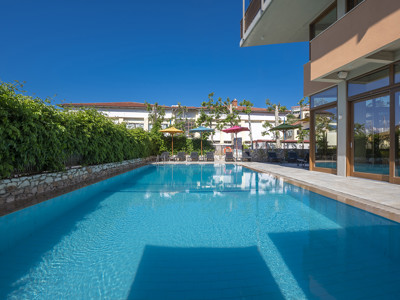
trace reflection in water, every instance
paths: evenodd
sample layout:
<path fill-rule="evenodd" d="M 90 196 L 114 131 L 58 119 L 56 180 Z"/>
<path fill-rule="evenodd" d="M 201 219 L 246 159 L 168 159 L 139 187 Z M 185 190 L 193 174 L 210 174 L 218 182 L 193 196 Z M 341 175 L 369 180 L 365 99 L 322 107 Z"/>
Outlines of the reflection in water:
<path fill-rule="evenodd" d="M 106 184 L 86 202 L 82 200 L 77 208 L 59 214 L 58 218 L 36 229 L 32 234 L 19 237 L 19 242 L 0 254 L 0 299 L 56 299 L 60 298 L 77 299 L 190 299 L 203 298 L 274 299 L 278 298 L 295 299 L 362 299 L 366 297 L 380 299 L 400 294 L 400 229 L 398 224 L 286 183 L 281 180 L 234 165 L 192 165 L 147 166 L 111 179 L 114 184 Z M 18 235 L 23 224 L 34 224 L 30 217 L 38 218 L 44 212 L 52 212 L 45 203 L 25 210 L 34 214 L 19 212 L 1 222 L 2 233 L 11 232 L 10 237 Z M 88 193 L 71 193 L 84 198 Z M 72 200 L 71 196 L 58 200 Z"/>

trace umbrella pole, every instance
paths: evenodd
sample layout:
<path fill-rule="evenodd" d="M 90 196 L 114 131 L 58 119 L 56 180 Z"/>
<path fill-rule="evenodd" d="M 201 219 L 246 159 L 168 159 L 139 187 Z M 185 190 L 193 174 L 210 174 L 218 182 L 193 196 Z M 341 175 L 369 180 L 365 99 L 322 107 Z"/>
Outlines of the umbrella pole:
<path fill-rule="evenodd" d="M 237 146 L 237 133 L 235 133 L 236 139 L 236 162 L 237 160 L 238 149 Z"/>
<path fill-rule="evenodd" d="M 172 156 L 174 155 L 173 152 L 174 154 L 173 149 L 173 134 L 171 134 L 172 136 Z"/>
<path fill-rule="evenodd" d="M 201 156 L 203 156 L 203 152 L 202 139 L 202 131 L 201 133 Z"/>

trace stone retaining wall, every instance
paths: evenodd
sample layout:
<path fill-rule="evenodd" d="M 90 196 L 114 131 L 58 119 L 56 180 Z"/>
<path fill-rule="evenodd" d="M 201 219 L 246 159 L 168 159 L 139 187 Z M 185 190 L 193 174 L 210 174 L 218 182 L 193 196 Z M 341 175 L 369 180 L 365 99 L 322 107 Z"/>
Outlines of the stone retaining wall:
<path fill-rule="evenodd" d="M 0 216 L 14 211 L 52 198 L 76 189 L 105 179 L 131 170 L 139 166 L 146 164 L 150 159 L 135 159 L 126 161 L 92 166 L 71 168 L 65 171 L 52 173 L 44 173 L 36 175 L 9 179 L 0 180 Z"/>

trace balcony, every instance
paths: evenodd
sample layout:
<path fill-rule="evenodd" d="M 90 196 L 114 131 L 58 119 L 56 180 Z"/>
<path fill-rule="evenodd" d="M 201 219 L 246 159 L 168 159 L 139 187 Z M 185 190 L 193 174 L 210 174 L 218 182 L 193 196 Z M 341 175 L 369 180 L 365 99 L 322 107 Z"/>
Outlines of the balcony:
<path fill-rule="evenodd" d="M 400 1 L 386 0 L 365 0 L 355 8 L 336 22 L 310 42 L 310 62 L 304 67 L 310 81 L 332 83 L 341 81 L 336 74 L 340 71 L 346 71 L 350 73 L 348 79 L 378 68 L 394 61 L 400 58 L 400 28 L 399 24 L 400 16 Z"/>
<path fill-rule="evenodd" d="M 248 30 L 248 29 L 250 25 L 253 21 L 257 14 L 261 9 L 261 6 L 262 0 L 252 0 L 246 10 L 244 18 L 242 19 L 240 24 L 241 28 L 241 38 L 243 38 L 243 33 Z M 245 23 L 245 27 L 243 32 L 243 30 L 243 23 Z"/>
<path fill-rule="evenodd" d="M 240 47 L 286 43 L 309 41 L 309 24 L 323 11 L 332 4 L 333 0 L 252 0 L 246 10 L 244 20 L 241 21 L 241 38 Z M 243 23 L 245 31 L 243 31 Z"/>

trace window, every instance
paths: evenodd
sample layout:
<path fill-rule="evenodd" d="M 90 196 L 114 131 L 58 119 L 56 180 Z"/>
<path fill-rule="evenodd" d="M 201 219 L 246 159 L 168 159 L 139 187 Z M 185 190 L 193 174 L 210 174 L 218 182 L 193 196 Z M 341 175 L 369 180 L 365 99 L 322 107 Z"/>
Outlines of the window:
<path fill-rule="evenodd" d="M 347 9 L 346 11 L 348 12 L 359 4 L 365 0 L 347 0 Z"/>
<path fill-rule="evenodd" d="M 385 175 L 389 175 L 389 160 L 390 138 L 390 97 L 388 95 L 354 103 L 354 113 L 353 118 L 354 122 L 353 129 L 354 155 L 354 171 L 357 172 L 377 174 Z"/>
<path fill-rule="evenodd" d="M 315 107 L 329 103 L 337 101 L 337 88 L 336 86 L 334 87 L 319 93 L 312 96 L 311 97 L 311 106 L 312 108 Z"/>
<path fill-rule="evenodd" d="M 337 9 L 336 2 L 331 6 L 318 17 L 310 26 L 310 40 L 311 40 L 317 36 L 326 29 L 337 20 Z"/>
<path fill-rule="evenodd" d="M 126 128 L 128 129 L 143 128 L 144 128 L 144 124 L 142 123 L 135 123 L 129 122 L 126 124 Z"/>
<path fill-rule="evenodd" d="M 395 65 L 394 68 L 394 82 L 396 83 L 400 83 L 400 63 L 399 63 Z"/>
<path fill-rule="evenodd" d="M 400 177 L 400 92 L 396 92 L 395 95 L 395 146 L 395 175 L 396 177 Z"/>
<path fill-rule="evenodd" d="M 315 134 L 314 138 L 315 148 L 315 167 L 334 169 L 338 168 L 337 167 L 337 108 L 336 107 L 320 110 L 316 110 L 314 114 L 315 122 L 314 130 Z"/>
<path fill-rule="evenodd" d="M 390 85 L 389 84 L 389 69 L 385 69 L 359 78 L 358 79 L 350 80 L 348 84 L 348 96 L 350 97 L 370 91 Z"/>

